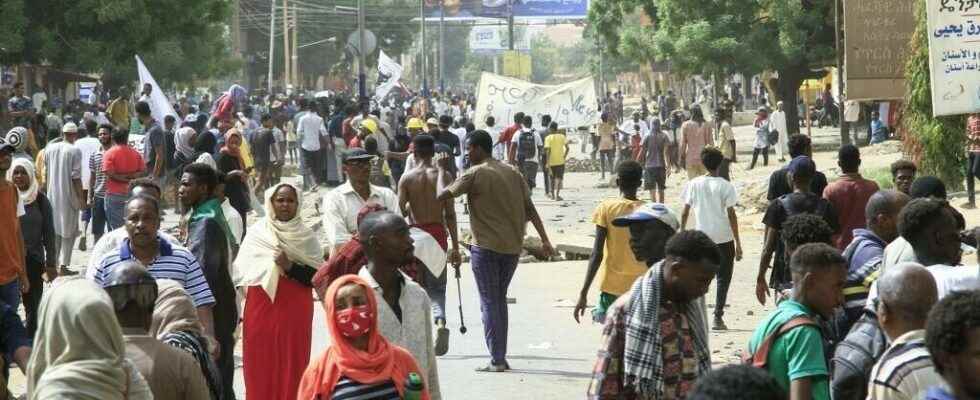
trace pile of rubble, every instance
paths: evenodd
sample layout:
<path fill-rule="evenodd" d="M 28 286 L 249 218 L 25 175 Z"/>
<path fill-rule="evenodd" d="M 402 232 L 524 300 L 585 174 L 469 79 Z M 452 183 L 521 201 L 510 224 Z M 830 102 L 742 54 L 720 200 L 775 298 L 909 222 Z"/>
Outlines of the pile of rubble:
<path fill-rule="evenodd" d="M 585 159 L 569 158 L 566 162 L 566 166 L 565 168 L 566 172 L 600 172 L 600 167 L 599 160 Z"/>

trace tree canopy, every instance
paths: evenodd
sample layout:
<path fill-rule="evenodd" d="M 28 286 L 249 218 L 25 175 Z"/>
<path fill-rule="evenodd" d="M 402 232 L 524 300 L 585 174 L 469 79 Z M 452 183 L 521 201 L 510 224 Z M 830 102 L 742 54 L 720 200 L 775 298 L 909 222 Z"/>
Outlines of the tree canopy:
<path fill-rule="evenodd" d="M 136 79 L 135 56 L 140 55 L 160 80 L 182 81 L 218 75 L 237 69 L 238 64 L 231 59 L 227 23 L 230 11 L 230 0 L 0 0 L 0 9 L 5 11 L 0 23 L 0 63 L 11 64 L 21 63 L 42 64 L 84 72 L 101 72 L 105 81 L 116 84 Z"/>

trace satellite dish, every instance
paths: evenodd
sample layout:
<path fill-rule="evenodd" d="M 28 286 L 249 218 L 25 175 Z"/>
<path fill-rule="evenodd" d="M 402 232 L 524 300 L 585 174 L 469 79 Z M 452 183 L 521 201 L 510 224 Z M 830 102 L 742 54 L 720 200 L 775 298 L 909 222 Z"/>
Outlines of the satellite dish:
<path fill-rule="evenodd" d="M 376 50 L 377 44 L 377 39 L 374 33 L 369 30 L 364 30 L 365 43 L 365 54 L 369 54 Z M 356 30 L 349 34 L 347 42 L 347 46 L 357 53 L 360 51 L 360 37 L 359 32 Z"/>

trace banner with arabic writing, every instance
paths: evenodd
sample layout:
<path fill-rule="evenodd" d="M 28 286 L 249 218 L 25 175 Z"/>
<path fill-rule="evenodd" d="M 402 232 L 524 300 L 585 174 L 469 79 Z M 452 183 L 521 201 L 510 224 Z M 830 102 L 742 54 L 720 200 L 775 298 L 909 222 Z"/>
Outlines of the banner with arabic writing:
<path fill-rule="evenodd" d="M 582 126 L 588 126 L 598 123 L 599 114 L 593 78 L 590 77 L 559 85 L 540 85 L 521 80 L 484 72 L 481 78 L 477 100 L 476 121 L 484 122 L 487 116 L 493 116 L 498 127 L 511 125 L 516 113 L 521 112 L 532 117 L 534 122 L 538 125 L 542 115 L 550 115 L 560 128 L 576 128 Z"/>
<path fill-rule="evenodd" d="M 927 0 L 927 8 L 933 112 L 934 116 L 956 115 L 980 112 L 980 1 L 946 0 Z"/>

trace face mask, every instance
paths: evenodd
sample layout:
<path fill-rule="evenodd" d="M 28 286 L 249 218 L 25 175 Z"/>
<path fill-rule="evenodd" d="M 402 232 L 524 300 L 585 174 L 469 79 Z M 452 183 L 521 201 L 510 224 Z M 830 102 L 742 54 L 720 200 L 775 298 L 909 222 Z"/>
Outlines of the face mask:
<path fill-rule="evenodd" d="M 373 319 L 373 314 L 367 305 L 353 307 L 339 311 L 336 315 L 338 328 L 343 336 L 349 338 L 357 338 L 362 336 L 370 331 L 370 327 Z"/>

